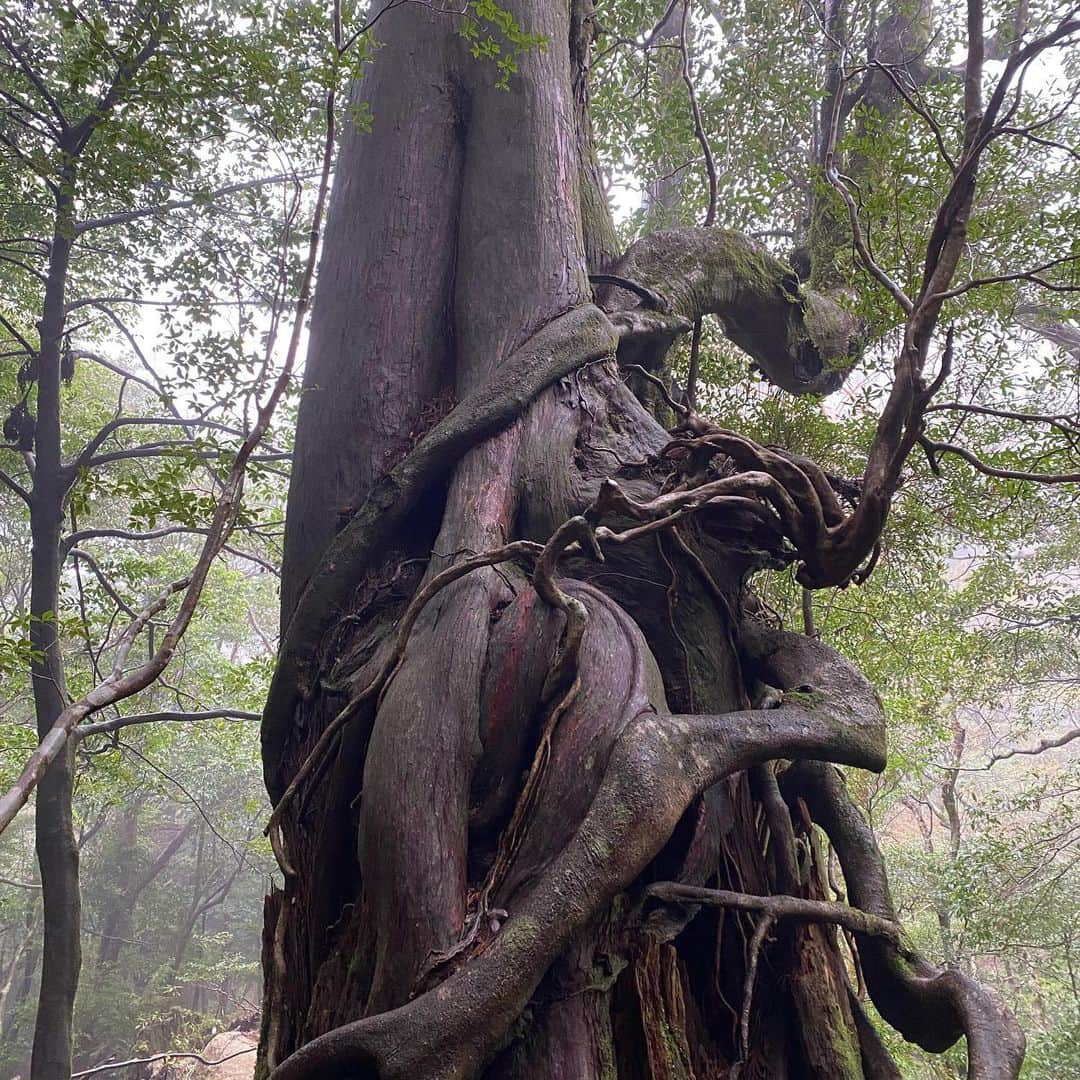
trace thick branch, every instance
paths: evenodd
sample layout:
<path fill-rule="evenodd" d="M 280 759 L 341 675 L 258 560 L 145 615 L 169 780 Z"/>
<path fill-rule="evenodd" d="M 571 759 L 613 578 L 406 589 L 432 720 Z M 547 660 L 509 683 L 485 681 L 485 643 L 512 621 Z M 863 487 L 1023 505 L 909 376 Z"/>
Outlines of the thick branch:
<path fill-rule="evenodd" d="M 1017 1080 L 1026 1041 L 1014 1018 L 998 997 L 958 970 L 938 970 L 916 954 L 879 937 L 855 933 L 862 965 L 873 1002 L 884 1019 L 909 1039 L 931 1052 L 942 1052 L 964 1035 L 968 1038 L 968 1080 Z M 886 920 L 895 921 L 895 914 L 881 856 L 872 831 L 848 797 L 842 778 L 834 768 L 821 762 L 803 761 L 785 771 L 780 784 L 788 801 L 804 798 L 816 823 L 828 833 L 840 860 L 852 905 Z"/>
<path fill-rule="evenodd" d="M 767 252 L 762 245 L 736 232 L 712 228 L 679 228 L 652 233 L 633 244 L 612 270 L 665 296 L 670 314 L 683 316 L 690 324 L 706 314 L 718 316 L 729 339 L 749 354 L 772 382 L 791 393 L 829 393 L 839 388 L 860 353 L 859 321 L 826 296 L 803 288 L 793 270 Z M 624 306 L 613 301 L 608 306 Z"/>

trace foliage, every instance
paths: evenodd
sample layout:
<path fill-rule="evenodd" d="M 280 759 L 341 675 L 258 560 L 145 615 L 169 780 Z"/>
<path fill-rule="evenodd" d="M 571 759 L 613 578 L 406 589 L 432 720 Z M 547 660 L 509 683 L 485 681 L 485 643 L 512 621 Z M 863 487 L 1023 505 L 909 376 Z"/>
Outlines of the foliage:
<path fill-rule="evenodd" d="M 889 519 L 876 571 L 864 585 L 809 596 L 815 631 L 850 657 L 879 688 L 890 716 L 890 767 L 880 780 L 852 777 L 883 840 L 903 914 L 925 953 L 970 968 L 1017 1006 L 1032 1045 L 1024 1076 L 1051 1078 L 1080 1071 L 1074 1040 L 1076 1009 L 1076 742 L 1050 754 L 985 765 L 995 755 L 1077 727 L 1077 488 L 986 476 L 955 456 L 915 453 Z M 1078 76 L 1076 51 L 1032 75 L 1017 103 L 1016 134 L 995 144 L 980 183 L 962 282 L 1012 275 L 951 299 L 944 316 L 956 335 L 953 372 L 939 400 L 1064 419 L 1067 427 L 945 408 L 928 416 L 929 438 L 960 444 L 983 461 L 1004 470 L 1067 473 L 1077 471 L 1077 248 L 1080 116 L 1070 105 Z M 827 190 L 812 168 L 828 102 L 822 77 L 830 49 L 810 5 L 703 4 L 687 36 L 697 98 L 719 170 L 718 223 L 756 234 L 773 249 L 793 256 Z M 908 290 L 923 270 L 916 238 L 926 235 L 949 173 L 933 125 L 948 148 L 959 145 L 961 80 L 954 66 L 964 29 L 960 5 L 935 9 L 933 38 L 912 53 L 923 74 L 914 92 L 930 121 L 893 96 L 887 111 L 864 66 L 875 10 L 851 5 L 845 61 L 870 90 L 852 110 L 837 149 L 857 183 L 858 207 L 876 260 Z M 684 85 L 677 79 L 677 39 L 655 34 L 667 4 L 635 2 L 605 12 L 594 72 L 594 116 L 603 162 L 628 237 L 668 221 L 701 222 L 706 204 L 705 170 Z M 725 427 L 808 456 L 843 478 L 859 477 L 899 343 L 891 300 L 843 246 L 836 258 L 850 298 L 873 331 L 863 363 L 836 400 L 792 399 L 747 373 L 746 359 L 706 326 L 698 392 L 706 414 Z M 754 584 L 785 624 L 802 627 L 802 591 L 788 572 L 771 572 Z M 886 1034 L 906 1076 L 964 1075 L 963 1050 L 933 1060 Z M 956 782 L 959 843 L 952 853 L 942 786 L 951 775 Z M 968 733 L 961 760 L 949 771 L 957 727 Z M 1019 270 L 1055 263 L 1040 282 L 1019 276 Z M 920 806 L 933 840 L 924 842 L 910 805 Z M 664 185 L 677 187 L 677 199 L 655 204 L 652 196 Z M 947 957 L 938 918 L 943 912 L 951 930 Z M 1047 136 L 1042 145 L 1023 134 L 1030 123 Z M 686 379 L 686 354 L 676 364 L 676 380 Z"/>
<path fill-rule="evenodd" d="M 166 420 L 117 429 L 82 469 L 69 504 L 70 532 L 185 530 L 153 538 L 87 537 L 66 567 L 58 619 L 73 694 L 87 689 L 108 662 L 122 603 L 137 609 L 166 582 L 185 574 L 220 480 L 274 364 L 266 349 L 276 305 L 297 279 L 324 86 L 377 56 L 362 38 L 339 72 L 327 46 L 329 12 L 319 5 L 246 3 L 23 5 L 0 5 L 0 29 L 47 82 L 39 88 L 19 64 L 2 65 L 0 296 L 0 397 L 7 415 L 35 410 L 37 333 L 58 190 L 73 191 L 80 230 L 68 282 L 68 386 L 63 390 L 64 452 L 74 459 L 117 414 Z M 993 982 L 1021 1013 L 1032 1040 L 1025 1076 L 1047 1078 L 1077 1073 L 1077 747 L 983 768 L 994 754 L 1075 727 L 1079 668 L 1075 485 L 1043 486 L 982 474 L 952 455 L 913 456 L 873 575 L 865 585 L 813 596 L 815 630 L 853 659 L 880 689 L 892 721 L 889 771 L 859 791 L 886 848 L 900 907 L 920 948 Z M 91 966 L 78 1004 L 79 1054 L 90 1064 L 110 1054 L 188 1045 L 253 991 L 259 900 L 270 864 L 260 834 L 265 811 L 251 724 L 223 720 L 149 726 L 89 739 L 80 749 L 76 812 L 84 844 L 85 950 Z M 1080 118 L 1063 106 L 1077 85 L 1078 55 L 1029 82 L 1014 119 L 1018 129 L 1037 122 L 1039 141 L 1020 135 L 998 142 L 987 159 L 970 236 L 968 281 L 1048 265 L 1041 278 L 994 281 L 949 301 L 956 353 L 947 401 L 1077 419 L 1077 353 L 1057 330 L 1076 330 L 1076 265 L 1080 232 Z M 696 93 L 720 168 L 719 223 L 748 232 L 785 254 L 801 240 L 825 191 L 812 163 L 825 109 L 822 74 L 828 52 L 812 6 L 744 1 L 695 13 L 688 40 Z M 625 0 L 604 7 L 591 96 L 599 149 L 627 238 L 663 222 L 643 194 L 674 181 L 679 197 L 666 213 L 684 223 L 701 220 L 708 192 L 674 45 L 639 47 L 669 6 L 659 0 Z M 215 571 L 206 609 L 184 643 L 175 676 L 129 703 L 126 712 L 260 707 L 273 643 L 276 564 L 290 429 L 287 416 L 247 485 L 238 548 Z M 897 348 L 896 311 L 844 248 L 845 295 L 875 331 L 864 362 L 837 402 L 787 398 L 763 385 L 712 328 L 705 331 L 700 397 L 709 416 L 760 441 L 807 454 L 845 478 L 859 474 Z M 949 168 L 930 124 L 901 103 L 886 118 L 865 101 L 855 105 L 838 150 L 859 177 L 860 210 L 880 265 L 908 288 L 922 272 L 914 237 L 925 236 Z M 0 491 L 0 675 L 4 680 L 0 781 L 7 787 L 31 742 L 25 508 L 15 493 Z M 945 409 L 930 416 L 929 438 L 962 445 L 998 469 L 1064 473 L 1077 468 L 1076 429 Z M 37 892 L 0 886 L 0 1071 L 20 1067 L 32 1021 Z M 73 178 L 56 136 L 54 108 L 72 117 L 93 116 L 116 59 L 136 47 L 146 19 L 160 20 L 161 46 L 128 88 L 128 103 L 101 123 Z M 508 88 L 520 52 L 546 44 L 496 3 L 471 4 L 459 27 L 470 51 Z M 943 74 L 919 87 L 947 147 L 956 145 L 961 84 L 951 67 L 963 24 L 958 5 L 945 5 L 919 61 Z M 99 962 L 102 927 L 172 836 L 190 825 L 191 838 L 137 898 L 118 958 Z M 32 885 L 31 823 L 22 821 L 0 850 L 0 878 Z M 802 594 L 787 572 L 772 572 L 755 584 L 784 622 L 800 626 Z M 958 1075 L 963 1053 L 932 1060 L 890 1042 L 908 1076 Z M 15 433 L 2 453 L 4 470 L 25 485 L 31 468 Z M 943 784 L 956 781 L 959 844 L 951 850 Z M 195 919 L 177 897 L 208 902 L 236 870 L 224 896 Z M 871 38 L 870 12 L 857 11 L 849 42 Z M 361 102 L 351 104 L 348 119 L 369 124 Z M 967 734 L 960 759 L 951 757 L 958 728 Z M 201 420 L 177 434 L 177 415 Z"/>

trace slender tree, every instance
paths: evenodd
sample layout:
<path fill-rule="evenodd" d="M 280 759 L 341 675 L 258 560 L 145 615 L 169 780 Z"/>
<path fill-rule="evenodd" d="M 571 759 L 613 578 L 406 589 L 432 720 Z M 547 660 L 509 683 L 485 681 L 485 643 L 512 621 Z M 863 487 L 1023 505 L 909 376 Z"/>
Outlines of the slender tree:
<path fill-rule="evenodd" d="M 81 965 L 79 855 L 72 814 L 76 744 L 90 732 L 75 730 L 83 720 L 150 687 L 169 664 L 190 624 L 209 574 L 237 525 L 246 475 L 290 382 L 307 294 L 288 348 L 274 348 L 294 272 L 293 244 L 302 178 L 295 170 L 214 185 L 220 158 L 205 165 L 202 143 L 227 141 L 238 116 L 246 119 L 263 138 L 241 137 L 239 162 L 261 161 L 275 151 L 286 161 L 289 140 L 311 134 L 305 122 L 293 127 L 276 110 L 283 80 L 295 93 L 311 87 L 274 61 L 295 22 L 253 9 L 243 37 L 236 31 L 237 10 L 227 5 L 141 1 L 133 4 L 5 5 L 0 9 L 1 187 L 13 206 L 8 229 L 0 239 L 0 261 L 13 304 L 0 317 L 3 357 L 18 374 L 5 385 L 17 393 L 5 420 L 1 484 L 25 505 L 31 536 L 28 663 L 39 744 L 0 803 L 0 834 L 37 789 L 35 824 L 43 903 L 41 975 L 31 1074 L 41 1080 L 65 1080 L 71 1074 L 72 1014 Z M 79 512 L 103 467 L 182 455 L 208 475 L 210 491 L 193 515 L 189 492 L 177 493 L 175 533 L 196 534 L 203 540 L 181 579 L 155 584 L 150 602 L 132 607 L 122 599 L 89 551 L 79 547 L 105 538 L 136 543 L 162 537 L 170 528 L 79 528 Z M 199 370 L 203 378 L 235 378 L 236 411 L 222 418 L 221 401 L 200 402 L 189 379 L 191 413 L 185 413 L 143 353 L 127 322 L 148 285 L 173 291 L 160 305 L 165 335 L 175 340 L 176 308 L 195 309 L 206 323 L 221 297 L 212 295 L 224 268 L 236 316 L 234 336 L 208 331 Z M 109 645 L 109 661 L 89 685 L 70 693 L 59 617 L 67 560 L 91 571 L 108 590 L 128 626 Z M 232 197 L 260 199 L 283 184 L 291 193 L 283 220 L 276 214 L 263 265 L 230 262 L 230 250 L 192 222 L 202 209 Z M 82 438 L 67 424 L 65 388 L 78 365 L 120 376 L 113 415 Z M 144 371 L 136 374 L 104 355 L 102 323 L 134 352 Z M 259 308 L 270 312 L 260 351 L 250 349 Z M 298 274 L 301 289 L 311 287 L 317 229 L 306 271 Z M 307 70 L 321 87 L 327 70 L 317 55 Z M 168 624 L 159 636 L 154 621 L 174 603 Z M 135 660 L 144 631 L 151 642 L 144 660 Z M 210 447 L 202 438 L 211 431 L 229 443 Z"/>

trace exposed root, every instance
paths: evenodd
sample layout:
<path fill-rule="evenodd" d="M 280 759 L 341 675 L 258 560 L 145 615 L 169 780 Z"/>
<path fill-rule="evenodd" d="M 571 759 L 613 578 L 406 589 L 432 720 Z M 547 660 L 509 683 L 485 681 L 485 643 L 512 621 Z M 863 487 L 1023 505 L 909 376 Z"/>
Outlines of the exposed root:
<path fill-rule="evenodd" d="M 381 1077 L 470 1077 L 490 1057 L 570 938 L 637 877 L 664 846 L 692 800 L 725 776 L 782 759 L 828 761 L 876 770 L 884 767 L 884 722 L 878 695 L 852 667 L 818 641 L 743 620 L 736 636 L 746 674 L 779 691 L 765 709 L 678 716 L 642 704 L 597 728 L 612 732 L 595 778 L 533 877 L 510 877 L 523 847 L 548 809 L 546 778 L 560 724 L 592 674 L 579 661 L 590 618 L 588 603 L 562 586 L 556 569 L 562 556 L 582 553 L 602 562 L 604 549 L 668 531 L 717 599 L 724 595 L 676 526 L 701 511 L 751 511 L 776 542 L 780 558 L 800 558 L 799 582 L 812 588 L 860 580 L 874 568 L 878 541 L 903 459 L 915 440 L 912 417 L 936 388 L 912 387 L 908 412 L 882 419 L 884 435 L 850 513 L 840 503 L 853 493 L 808 459 L 714 427 L 675 401 L 646 365 L 641 371 L 683 421 L 664 455 L 682 469 L 681 482 L 649 499 L 635 499 L 612 480 L 604 481 L 593 504 L 558 528 L 546 545 L 520 541 L 463 560 L 425 583 L 406 608 L 391 649 L 365 687 L 332 719 L 287 786 L 279 774 L 267 775 L 277 801 L 267 829 L 288 887 L 296 877 L 279 833 L 283 813 L 326 760 L 346 724 L 367 704 L 377 710 L 424 607 L 442 588 L 473 570 L 514 559 L 532 567 L 535 592 L 566 619 L 539 698 L 544 718 L 530 765 L 482 888 L 472 897 L 461 940 L 423 973 L 443 980 L 399 1008 L 345 1025 L 316 1038 L 274 1069 L 275 1080 L 341 1075 L 345 1070 Z M 744 248 L 719 231 L 677 230 L 634 246 L 608 284 L 641 297 L 652 307 L 581 308 L 553 321 L 503 364 L 495 380 L 460 403 L 381 481 L 336 540 L 305 590 L 285 637 L 264 722 L 264 760 L 279 763 L 298 694 L 302 694 L 318 644 L 345 595 L 423 495 L 478 441 L 506 427 L 546 385 L 612 353 L 617 339 L 624 363 L 636 349 L 661 353 L 703 313 L 721 313 L 728 332 L 780 384 L 803 391 L 833 384 L 853 355 L 855 325 L 782 275 L 762 252 Z M 970 1080 L 1014 1080 L 1024 1041 L 1004 1007 L 959 972 L 938 972 L 912 953 L 899 934 L 871 834 L 831 787 L 836 775 L 822 765 L 800 765 L 785 772 L 785 791 L 802 796 L 837 848 L 849 885 L 851 906 L 784 896 L 762 897 L 669 885 L 666 899 L 760 911 L 751 946 L 739 1028 L 743 1058 L 748 1050 L 750 1005 L 759 951 L 775 919 L 789 917 L 837 923 L 855 936 L 868 987 L 883 1016 L 927 1049 L 944 1049 L 963 1033 L 969 1037 Z M 792 888 L 799 870 L 774 807 L 769 822 L 777 878 Z M 721 456 L 737 471 L 719 477 L 710 462 Z M 624 641 L 609 655 L 612 665 L 625 664 Z M 864 1056 L 875 1053 L 871 1039 L 859 1031 Z M 605 524 L 614 516 L 631 522 L 627 528 Z M 643 637 L 631 647 L 648 654 Z"/>
<path fill-rule="evenodd" d="M 748 959 L 743 991 L 743 998 L 740 1013 L 740 1057 L 734 1064 L 730 1073 L 731 1080 L 737 1080 L 749 1055 L 751 1009 L 758 965 L 761 949 L 775 922 L 775 916 L 767 911 L 756 923 L 750 942 Z"/>
<path fill-rule="evenodd" d="M 450 948 L 431 955 L 417 980 L 418 986 L 425 987 L 433 976 L 468 954 L 482 939 L 483 929 L 496 930 L 507 912 L 491 908 L 491 900 L 505 880 L 530 824 L 550 761 L 552 740 L 559 722 L 573 703 L 580 688 L 579 659 L 582 641 L 589 619 L 587 608 L 582 601 L 567 594 L 559 585 L 557 579 L 557 560 L 573 545 L 584 546 L 600 562 L 604 557 L 596 543 L 592 529 L 584 517 L 575 517 L 564 523 L 553 535 L 536 559 L 532 582 L 541 598 L 564 614 L 565 622 L 559 646 L 548 672 L 541 695 L 544 704 L 551 702 L 531 764 L 509 821 L 500 834 L 495 859 L 482 887 L 473 898 L 459 941 Z"/>
<path fill-rule="evenodd" d="M 498 548 L 464 559 L 431 578 L 416 594 L 406 609 L 398 625 L 394 646 L 365 687 L 348 701 L 326 727 L 276 803 L 264 831 L 269 838 L 276 858 L 286 878 L 295 875 L 284 853 L 280 835 L 280 822 L 286 808 L 327 756 L 346 724 L 359 712 L 363 705 L 374 700 L 377 707 L 387 686 L 400 666 L 411 634 L 417 620 L 429 601 L 451 583 L 478 569 L 513 560 L 534 561 L 543 553 L 541 545 L 528 541 L 516 541 Z"/>
<path fill-rule="evenodd" d="M 1022 1032 L 1000 998 L 958 970 L 940 970 L 913 952 L 898 947 L 893 941 L 855 930 L 864 975 L 873 1001 L 883 1018 L 906 1037 L 930 1052 L 942 1052 L 966 1035 L 968 1048 L 968 1080 L 1017 1080 L 1026 1043 Z M 834 768 L 819 761 L 802 761 L 784 771 L 780 785 L 788 801 L 804 798 L 815 821 L 829 836 L 838 854 L 852 905 L 883 920 L 896 921 L 881 855 L 872 831 L 848 797 L 842 778 Z"/>
<path fill-rule="evenodd" d="M 468 449 L 508 426 L 543 389 L 585 364 L 614 355 L 620 331 L 602 311 L 589 305 L 572 310 L 548 323 L 500 366 L 493 380 L 469 394 L 421 440 L 408 456 L 378 481 L 360 509 L 335 538 L 303 592 L 283 633 L 280 652 L 264 711 L 262 737 L 267 786 L 273 798 L 279 799 L 287 784 L 275 767 L 282 759 L 297 700 L 307 692 L 313 658 L 326 630 L 332 625 L 350 591 L 359 583 L 379 549 L 406 523 L 423 495 L 450 471 Z"/>
<path fill-rule="evenodd" d="M 639 364 L 620 364 L 622 370 L 632 371 L 644 378 L 656 388 L 667 405 L 677 416 L 687 418 L 693 415 L 691 409 L 686 405 L 676 401 L 670 394 L 662 379 Z"/>
<path fill-rule="evenodd" d="M 340 1075 L 351 1070 L 382 1078 L 473 1076 L 526 1004 L 544 974 L 575 933 L 636 878 L 667 841 L 692 799 L 724 777 L 778 757 L 816 757 L 879 770 L 884 765 L 883 718 L 875 693 L 846 662 L 819 643 L 806 641 L 806 649 L 790 648 L 800 636 L 743 627 L 755 668 L 787 694 L 778 709 L 695 716 L 641 712 L 624 724 L 614 742 L 603 779 L 572 838 L 513 899 L 507 919 L 485 950 L 475 954 L 442 984 L 396 1009 L 340 1027 L 308 1043 L 274 1071 L 274 1080 Z M 797 689 L 810 684 L 821 688 L 812 692 Z M 648 651 L 642 639 L 634 647 Z"/>
<path fill-rule="evenodd" d="M 875 1027 L 865 1012 L 860 996 L 848 987 L 848 1004 L 855 1023 L 865 1080 L 903 1080 L 900 1071 L 891 1057 Z"/>
<path fill-rule="evenodd" d="M 333 540 L 307 584 L 283 632 L 280 651 L 263 714 L 262 737 L 264 763 L 280 762 L 297 700 L 308 693 L 313 659 L 325 632 L 332 625 L 350 591 L 359 583 L 376 554 L 406 522 L 422 497 L 441 478 L 448 474 L 468 449 L 510 425 L 547 386 L 585 366 L 614 356 L 618 346 L 652 349 L 661 341 L 666 348 L 693 323 L 681 314 L 637 307 L 606 314 L 593 305 L 584 305 L 552 320 L 502 363 L 491 380 L 465 397 L 419 441 L 409 454 L 377 482 L 360 508 Z M 285 787 L 284 778 L 270 769 L 265 778 L 272 797 L 280 797 Z"/>

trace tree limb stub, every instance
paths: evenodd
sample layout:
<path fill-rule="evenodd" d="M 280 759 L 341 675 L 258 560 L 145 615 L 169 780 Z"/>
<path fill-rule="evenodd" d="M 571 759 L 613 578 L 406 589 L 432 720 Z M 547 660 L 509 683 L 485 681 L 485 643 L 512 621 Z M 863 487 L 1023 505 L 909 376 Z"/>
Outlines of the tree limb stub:
<path fill-rule="evenodd" d="M 859 954 L 872 999 L 882 1017 L 908 1039 L 931 1052 L 942 1052 L 966 1035 L 968 1047 L 968 1080 L 1016 1080 L 1023 1058 L 1026 1038 L 1000 998 L 958 970 L 939 970 L 914 953 L 904 954 L 886 939 L 856 931 Z M 804 799 L 814 819 L 829 836 L 840 860 L 852 905 L 885 920 L 895 921 L 895 914 L 880 852 L 871 829 L 848 797 L 842 778 L 834 768 L 819 761 L 802 761 L 784 771 L 780 786 L 787 800 Z"/>
<path fill-rule="evenodd" d="M 789 697 L 776 709 L 693 716 L 667 714 L 647 709 L 632 717 L 616 736 L 604 776 L 580 824 L 538 877 L 524 886 L 508 905 L 509 917 L 484 951 L 474 955 L 443 983 L 398 1008 L 338 1027 L 310 1042 L 273 1070 L 273 1080 L 339 1076 L 346 1072 L 383 1079 L 408 1077 L 461 1078 L 474 1075 L 498 1045 L 569 938 L 637 877 L 665 843 L 694 798 L 722 778 L 755 764 L 783 757 L 811 755 L 880 771 L 884 764 L 884 719 L 872 689 L 864 681 L 853 701 L 835 695 L 855 686 L 861 677 L 840 657 L 815 641 L 790 662 L 781 646 L 797 636 L 771 630 L 758 636 L 749 627 L 750 654 L 760 671 L 776 681 Z M 798 689 L 817 682 L 821 689 Z"/>
<path fill-rule="evenodd" d="M 838 389 L 858 359 L 861 349 L 859 320 L 832 299 L 802 286 L 793 270 L 752 239 L 734 231 L 711 228 L 678 228 L 652 233 L 633 243 L 611 272 L 664 297 L 669 314 L 686 318 L 691 325 L 705 314 L 719 316 L 728 338 L 746 352 L 774 384 L 794 394 L 828 394 Z M 624 307 L 613 298 L 608 307 Z"/>

